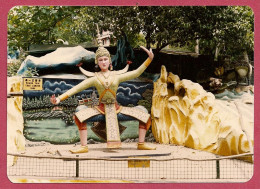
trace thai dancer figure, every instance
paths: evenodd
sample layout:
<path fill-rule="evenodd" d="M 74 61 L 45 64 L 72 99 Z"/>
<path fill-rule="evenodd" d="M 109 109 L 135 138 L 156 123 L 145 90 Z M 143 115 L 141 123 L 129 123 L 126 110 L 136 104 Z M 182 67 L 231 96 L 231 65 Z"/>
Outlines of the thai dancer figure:
<path fill-rule="evenodd" d="M 127 115 L 139 120 L 139 141 L 137 147 L 138 150 L 154 150 L 155 148 L 150 147 L 144 143 L 146 133 L 149 128 L 151 124 L 150 116 L 147 111 L 141 108 L 137 107 L 126 107 L 118 105 L 116 98 L 116 94 L 119 84 L 122 82 L 136 78 L 140 76 L 145 70 L 154 58 L 154 55 L 151 49 L 149 50 L 141 46 L 141 47 L 148 55 L 148 57 L 142 65 L 137 69 L 132 71 L 126 72 L 126 70 L 120 71 L 112 71 L 112 63 L 109 51 L 103 47 L 99 47 L 96 52 L 95 63 L 101 70 L 90 75 L 90 72 L 85 72 L 89 77 L 74 87 L 63 94 L 57 97 L 53 94 L 50 100 L 54 104 L 58 104 L 62 101 L 73 95 L 82 91 L 90 87 L 96 87 L 97 91 L 99 95 L 99 105 L 94 107 L 80 106 L 76 109 L 76 112 L 74 118 L 75 122 L 78 127 L 79 131 L 81 147 L 75 150 L 69 150 L 73 153 L 84 153 L 88 152 L 87 141 L 87 120 L 92 117 L 101 114 L 105 115 L 106 126 L 107 142 L 107 148 L 120 148 L 121 144 L 119 130 L 119 126 L 117 116 L 119 112 L 122 114 Z"/>

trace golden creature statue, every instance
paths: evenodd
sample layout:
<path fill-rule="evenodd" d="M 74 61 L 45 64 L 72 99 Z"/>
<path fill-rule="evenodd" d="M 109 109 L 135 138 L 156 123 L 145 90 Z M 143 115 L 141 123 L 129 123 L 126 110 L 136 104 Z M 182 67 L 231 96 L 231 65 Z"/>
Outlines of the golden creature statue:
<path fill-rule="evenodd" d="M 90 72 L 86 72 L 82 69 L 85 75 L 89 76 L 89 77 L 71 89 L 56 98 L 53 94 L 50 100 L 54 104 L 59 104 L 59 102 L 64 100 L 71 96 L 84 90 L 90 87 L 96 87 L 97 91 L 99 95 L 99 105 L 92 108 L 85 106 L 79 106 L 76 110 L 74 118 L 75 122 L 78 127 L 80 136 L 81 147 L 76 150 L 71 150 L 72 153 L 84 153 L 88 152 L 87 141 L 87 126 L 86 121 L 90 118 L 94 116 L 102 114 L 105 115 L 107 139 L 107 148 L 120 148 L 121 144 L 119 130 L 117 115 L 119 113 L 133 117 L 139 120 L 139 140 L 138 144 L 137 149 L 142 150 L 154 150 L 155 148 L 150 147 L 144 143 L 146 131 L 149 129 L 151 122 L 150 116 L 147 112 L 143 107 L 125 107 L 118 105 L 116 98 L 116 94 L 119 84 L 122 82 L 136 78 L 140 76 L 146 69 L 153 59 L 154 55 L 151 49 L 149 50 L 141 46 L 142 49 L 147 53 L 149 57 L 140 67 L 135 70 L 131 71 L 125 73 L 125 69 L 120 71 L 112 71 L 112 64 L 110 54 L 108 50 L 103 47 L 99 47 L 96 52 L 95 62 L 101 70 L 93 74 Z"/>

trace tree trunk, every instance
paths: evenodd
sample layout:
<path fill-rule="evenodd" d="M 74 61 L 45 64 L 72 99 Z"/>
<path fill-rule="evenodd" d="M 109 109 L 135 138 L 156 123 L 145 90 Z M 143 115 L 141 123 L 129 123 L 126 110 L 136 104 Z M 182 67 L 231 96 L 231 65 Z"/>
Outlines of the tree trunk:
<path fill-rule="evenodd" d="M 164 43 L 160 46 L 157 45 L 156 49 L 154 50 L 158 52 L 159 52 L 164 48 L 170 44 L 168 43 Z"/>
<path fill-rule="evenodd" d="M 244 60 L 248 63 L 249 63 L 249 59 L 247 51 L 246 50 L 243 52 Z"/>
<path fill-rule="evenodd" d="M 219 54 L 220 50 L 220 43 L 218 43 L 215 50 L 215 55 L 214 60 L 217 61 L 218 59 Z"/>
<path fill-rule="evenodd" d="M 149 49 L 150 49 L 151 46 L 150 41 L 150 36 L 148 36 L 144 39 L 146 39 L 146 48 Z"/>
<path fill-rule="evenodd" d="M 199 39 L 196 39 L 195 53 L 199 54 Z"/>
<path fill-rule="evenodd" d="M 149 50 L 151 47 L 149 42 L 146 43 L 146 48 Z"/>

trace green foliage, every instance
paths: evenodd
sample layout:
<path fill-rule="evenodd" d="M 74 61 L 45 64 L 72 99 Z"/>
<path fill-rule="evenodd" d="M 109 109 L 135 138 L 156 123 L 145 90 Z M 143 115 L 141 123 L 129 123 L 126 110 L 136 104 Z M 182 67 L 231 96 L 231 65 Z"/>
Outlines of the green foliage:
<path fill-rule="evenodd" d="M 147 47 L 155 47 L 155 51 L 159 51 L 168 45 L 176 47 L 188 47 L 188 49 L 194 49 L 196 39 L 200 39 L 200 44 L 201 52 L 205 54 L 210 54 L 214 55 L 216 46 L 221 44 L 223 49 L 222 53 L 234 55 L 239 54 L 246 49 L 249 51 L 253 51 L 254 31 L 253 27 L 254 19 L 252 10 L 248 7 L 236 6 L 217 6 L 219 7 L 210 6 L 174 7 L 167 6 L 162 7 L 158 6 L 154 7 L 140 7 L 93 7 L 91 11 L 94 20 L 103 29 L 113 31 L 115 36 L 118 38 L 122 33 L 126 33 L 132 46 L 137 48 L 140 35 L 144 36 Z"/>
<path fill-rule="evenodd" d="M 73 29 L 74 25 L 70 25 L 77 16 L 79 7 L 75 7 L 57 6 L 18 6 L 13 8 L 9 11 L 8 18 L 8 46 L 13 48 L 13 46 L 27 50 L 30 44 L 46 44 L 55 43 L 57 39 L 62 38 L 67 39 L 71 37 L 72 42 L 76 34 Z"/>
<path fill-rule="evenodd" d="M 30 97 L 24 98 L 23 99 L 23 109 L 25 110 L 40 109 L 44 109 L 53 108 L 54 106 L 50 101 L 50 95 L 44 95 L 37 98 L 38 97 L 32 98 L 28 98 Z M 71 108 L 68 107 L 74 107 L 74 108 L 78 105 L 78 101 L 76 96 L 75 95 L 69 98 L 65 101 L 60 102 L 59 106 L 63 108 L 64 111 Z"/>
<path fill-rule="evenodd" d="M 38 72 L 36 68 L 32 68 L 28 67 L 28 71 L 27 69 L 24 75 L 24 76 L 28 77 L 39 76 Z"/>
<path fill-rule="evenodd" d="M 8 64 L 7 69 L 7 76 L 10 77 L 15 76 L 17 75 L 17 71 L 18 71 L 21 65 L 22 61 L 19 59 L 15 61 L 13 61 L 13 63 Z M 30 77 L 39 76 L 38 71 L 36 68 L 30 68 L 30 66 L 26 72 L 25 72 L 23 76 L 26 77 Z"/>
<path fill-rule="evenodd" d="M 217 45 L 221 48 L 221 53 L 236 56 L 246 51 L 251 55 L 253 54 L 254 40 L 254 17 L 253 12 L 250 7 L 242 6 L 158 6 L 148 7 L 143 6 L 113 7 L 93 7 L 44 6 L 17 6 L 10 10 L 8 17 L 8 46 L 27 50 L 30 44 L 46 44 L 55 43 L 59 38 L 72 44 L 77 44 L 85 42 L 93 42 L 96 38 L 97 33 L 96 28 L 97 23 L 102 31 L 111 30 L 116 38 L 111 38 L 112 42 L 117 40 L 124 32 L 127 36 L 132 47 L 137 47 L 145 44 L 147 48 L 154 47 L 156 53 L 168 45 L 175 47 L 186 47 L 191 50 L 195 45 L 195 39 L 200 39 L 200 53 L 214 55 Z"/>
<path fill-rule="evenodd" d="M 140 36 L 140 34 L 144 36 L 146 43 L 146 45 L 148 48 L 155 44 L 158 51 L 169 44 L 173 44 L 176 39 L 175 34 L 178 27 L 179 21 L 178 23 L 179 16 L 177 11 L 175 11 L 178 7 L 136 7 L 104 7 L 97 9 L 98 8 L 93 9 L 97 12 L 95 18 L 97 22 L 104 30 L 108 30 L 113 31 L 116 37 L 120 36 L 123 32 L 127 35 L 130 42 L 132 46 L 136 47 L 139 43 L 135 40 Z"/>
<path fill-rule="evenodd" d="M 16 76 L 17 75 L 17 71 L 18 71 L 21 65 L 21 62 L 19 61 L 15 61 L 12 63 L 7 65 L 7 76 L 9 77 Z"/>
<path fill-rule="evenodd" d="M 187 7 L 188 12 L 187 19 L 184 23 L 191 23 L 190 28 L 190 33 L 196 34 L 196 38 L 200 39 L 200 52 L 203 54 L 214 54 L 217 44 L 222 50 L 222 54 L 227 54 L 232 56 L 236 56 L 241 55 L 244 50 L 251 52 L 253 51 L 254 41 L 254 18 L 253 13 L 250 7 L 234 6 L 227 6 L 225 7 Z"/>

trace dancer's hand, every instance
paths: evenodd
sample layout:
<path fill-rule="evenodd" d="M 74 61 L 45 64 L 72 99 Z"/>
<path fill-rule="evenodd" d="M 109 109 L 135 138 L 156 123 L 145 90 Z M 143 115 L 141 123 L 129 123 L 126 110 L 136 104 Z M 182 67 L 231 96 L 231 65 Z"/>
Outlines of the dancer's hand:
<path fill-rule="evenodd" d="M 149 50 L 142 46 L 139 47 L 142 48 L 148 55 L 151 60 L 153 60 L 154 56 L 154 55 L 151 48 L 149 49 L 151 50 Z"/>
<path fill-rule="evenodd" d="M 128 65 L 132 64 L 132 61 L 128 60 L 127 59 L 127 63 Z"/>
<path fill-rule="evenodd" d="M 80 67 L 84 64 L 81 62 L 75 66 Z"/>
<path fill-rule="evenodd" d="M 55 105 L 59 104 L 60 100 L 59 98 L 56 98 L 54 94 L 53 94 L 50 99 L 50 102 Z"/>

